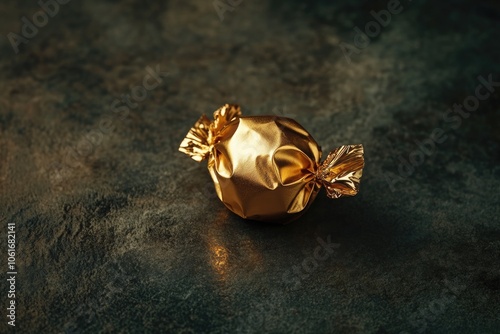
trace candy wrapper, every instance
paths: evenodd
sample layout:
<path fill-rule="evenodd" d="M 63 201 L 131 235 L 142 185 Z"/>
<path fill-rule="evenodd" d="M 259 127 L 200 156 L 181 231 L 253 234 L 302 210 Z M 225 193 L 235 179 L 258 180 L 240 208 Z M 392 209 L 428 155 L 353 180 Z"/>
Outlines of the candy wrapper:
<path fill-rule="evenodd" d="M 214 182 L 216 194 L 228 209 L 243 218 L 268 222 L 287 223 L 300 216 L 313 201 L 323 185 L 329 198 L 357 195 L 364 162 L 362 145 L 346 145 L 333 150 L 321 164 L 321 148 L 307 131 L 295 121 L 289 118 L 273 116 L 258 116 L 242 117 L 239 106 L 227 104 L 214 112 L 213 121 L 203 114 L 181 143 L 179 150 L 197 161 L 208 160 L 208 169 Z"/>

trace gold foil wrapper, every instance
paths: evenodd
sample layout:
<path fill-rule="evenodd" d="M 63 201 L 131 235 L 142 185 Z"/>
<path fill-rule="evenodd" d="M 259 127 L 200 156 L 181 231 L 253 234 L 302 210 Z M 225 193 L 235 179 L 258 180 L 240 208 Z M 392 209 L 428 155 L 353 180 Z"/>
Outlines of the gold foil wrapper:
<path fill-rule="evenodd" d="M 321 187 L 325 187 L 328 197 L 335 198 L 357 195 L 364 165 L 363 145 L 347 145 L 337 148 L 328 155 L 325 161 L 321 163 L 321 148 L 307 131 L 295 121 L 289 118 L 273 116 L 258 116 L 242 117 L 239 106 L 227 104 L 214 112 L 213 122 L 203 114 L 181 143 L 179 150 L 197 161 L 208 160 L 208 169 L 214 182 L 216 194 L 228 209 L 243 218 L 270 222 L 287 223 L 300 216 L 313 201 Z"/>

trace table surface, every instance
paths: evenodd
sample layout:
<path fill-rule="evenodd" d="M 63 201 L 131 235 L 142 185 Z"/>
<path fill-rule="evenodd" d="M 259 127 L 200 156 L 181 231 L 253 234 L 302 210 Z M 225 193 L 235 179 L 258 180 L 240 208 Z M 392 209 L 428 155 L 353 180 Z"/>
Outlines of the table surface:
<path fill-rule="evenodd" d="M 2 246 L 7 247 L 7 223 L 16 223 L 16 330 L 29 333 L 161 332 L 382 333 L 496 333 L 500 325 L 500 164 L 500 85 L 500 7 L 495 0 L 455 1 L 453 5 L 432 1 L 334 1 L 137 1 L 72 1 L 43 9 L 36 2 L 21 4 L 14 0 L 0 3 L 0 210 Z M 216 197 L 205 163 L 198 163 L 177 151 L 180 141 L 202 113 L 209 114 L 225 103 L 239 103 L 245 115 L 276 115 L 294 118 L 305 127 L 326 152 L 344 144 L 364 144 L 366 164 L 358 196 L 330 201 L 322 191 L 305 215 L 289 225 L 280 226 L 244 221 L 227 210 Z M 2 280 L 2 306 L 7 306 L 7 282 Z M 2 268 L 7 269 L 7 252 L 2 253 Z M 0 333 L 8 327 L 4 313 Z"/>

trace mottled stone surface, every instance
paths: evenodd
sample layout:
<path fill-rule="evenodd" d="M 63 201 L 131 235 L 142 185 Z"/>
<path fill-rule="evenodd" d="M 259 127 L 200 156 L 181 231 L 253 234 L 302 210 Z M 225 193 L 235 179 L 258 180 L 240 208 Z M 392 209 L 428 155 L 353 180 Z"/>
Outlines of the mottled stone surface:
<path fill-rule="evenodd" d="M 0 3 L 0 169 L 1 269 L 6 272 L 7 222 L 17 223 L 17 331 L 21 333 L 169 332 L 378 333 L 496 333 L 500 325 L 500 131 L 500 86 L 466 118 L 445 122 L 442 114 L 475 93 L 479 75 L 500 81 L 500 5 L 492 0 L 442 2 L 421 0 L 403 1 L 403 10 L 348 63 L 338 44 L 342 42 L 353 44 L 354 30 L 373 20 L 369 11 L 387 8 L 387 1 L 243 1 L 221 21 L 210 0 L 180 1 L 69 1 L 16 54 L 6 36 L 10 32 L 21 34 L 21 17 L 30 19 L 41 8 L 36 4 L 11 0 Z M 287 226 L 273 226 L 244 221 L 227 211 L 215 196 L 206 167 L 176 151 L 180 142 L 201 113 L 210 113 L 224 103 L 239 103 L 247 115 L 275 114 L 293 117 L 310 132 L 326 151 L 343 144 L 364 143 L 366 154 L 366 167 L 358 197 L 330 201 L 322 192 L 304 217 Z M 406 160 L 438 127 L 445 130 L 444 138 L 419 166 L 399 177 L 400 157 Z M 169 73 L 132 109 L 113 101 L 131 92 L 140 93 L 147 67 Z M 0 332 L 6 332 L 7 283 L 1 279 L 2 310 Z M 312 257 L 320 239 L 336 244 L 316 262 Z"/>

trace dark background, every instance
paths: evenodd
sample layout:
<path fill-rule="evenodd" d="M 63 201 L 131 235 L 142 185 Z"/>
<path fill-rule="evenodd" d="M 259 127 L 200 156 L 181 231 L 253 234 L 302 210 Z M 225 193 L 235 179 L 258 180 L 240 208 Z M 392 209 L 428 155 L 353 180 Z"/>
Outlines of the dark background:
<path fill-rule="evenodd" d="M 71 1 L 64 5 L 16 54 L 7 36 L 10 32 L 21 34 L 22 16 L 32 19 L 40 7 L 36 2 L 2 1 L 0 7 L 0 209 L 2 250 L 7 248 L 7 222 L 17 223 L 17 332 L 36 333 L 154 332 L 391 333 L 496 333 L 500 325 L 500 195 L 500 131 L 500 87 L 453 130 L 442 114 L 474 93 L 480 76 L 500 81 L 500 7 L 497 1 L 402 1 L 403 10 L 348 63 L 338 44 L 353 43 L 354 29 L 374 20 L 369 11 L 386 9 L 388 1 L 276 1 L 244 0 L 221 20 L 210 0 L 184 1 Z M 247 222 L 230 213 L 215 197 L 205 163 L 198 164 L 176 150 L 183 137 L 202 113 L 210 113 L 225 103 L 239 103 L 246 115 L 275 114 L 294 118 L 310 132 L 326 152 L 342 144 L 364 143 L 366 164 L 359 194 L 353 198 L 329 200 L 323 191 L 306 214 L 291 225 L 277 226 Z M 113 100 L 141 85 L 148 66 L 169 74 L 133 108 L 113 110 Z M 411 173 L 398 171 L 401 161 L 419 150 L 416 141 L 425 141 L 437 127 L 445 130 L 446 137 Z M 337 244 L 334 253 L 321 262 L 310 260 L 321 238 Z M 1 279 L 2 333 L 14 330 L 6 325 L 7 283 Z M 6 273 L 7 253 L 3 251 L 0 264 Z"/>

